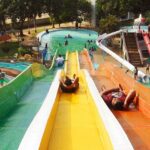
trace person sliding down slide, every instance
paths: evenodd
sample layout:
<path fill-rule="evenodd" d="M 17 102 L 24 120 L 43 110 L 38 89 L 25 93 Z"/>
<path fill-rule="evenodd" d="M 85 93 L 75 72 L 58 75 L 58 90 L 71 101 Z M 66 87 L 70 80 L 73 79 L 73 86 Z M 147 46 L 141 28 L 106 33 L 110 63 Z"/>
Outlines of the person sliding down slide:
<path fill-rule="evenodd" d="M 72 79 L 67 76 L 66 75 L 65 80 L 61 79 L 60 82 L 60 87 L 62 91 L 68 93 L 72 93 L 76 91 L 79 87 L 79 79 L 80 78 L 76 77 L 75 73 L 73 76 L 73 79 Z"/>
<path fill-rule="evenodd" d="M 63 66 L 64 62 L 64 57 L 63 59 L 62 55 L 59 54 L 57 58 L 56 59 L 56 66 L 59 67 Z"/>
<path fill-rule="evenodd" d="M 119 85 L 119 88 L 114 88 L 109 90 L 105 90 L 101 95 L 105 102 L 109 107 L 117 110 L 121 110 L 128 109 L 130 104 L 132 103 L 136 103 L 137 98 L 136 93 L 136 91 L 132 89 L 132 91 L 131 89 L 127 95 L 125 94 L 121 85 Z"/>

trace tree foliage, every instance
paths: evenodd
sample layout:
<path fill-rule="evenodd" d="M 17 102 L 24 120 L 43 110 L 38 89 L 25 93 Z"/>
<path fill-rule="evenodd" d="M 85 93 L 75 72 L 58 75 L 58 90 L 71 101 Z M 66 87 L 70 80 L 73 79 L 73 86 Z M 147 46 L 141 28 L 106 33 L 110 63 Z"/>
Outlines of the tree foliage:
<path fill-rule="evenodd" d="M 113 15 L 109 15 L 105 18 L 101 19 L 99 25 L 100 23 L 101 32 L 103 33 L 107 32 L 105 33 L 111 32 L 117 29 L 119 21 L 118 18 Z"/>
<path fill-rule="evenodd" d="M 101 27 L 104 28 L 101 26 L 107 26 L 106 29 L 108 32 L 108 25 L 110 30 L 111 27 L 113 30 L 114 26 L 114 22 L 115 24 L 117 17 L 118 19 L 127 17 L 127 13 L 130 12 L 132 12 L 135 16 L 135 17 L 139 16 L 140 13 L 147 16 L 148 18 L 150 17 L 148 17 L 150 8 L 150 1 L 148 0 L 114 0 L 98 0 L 96 1 L 97 15 L 97 24 L 100 25 L 100 31 L 101 29 L 102 31 Z M 110 21 L 108 20 L 111 19 L 113 20 Z M 111 21 L 113 21 L 115 21 L 112 23 Z M 107 24 L 110 23 L 109 25 Z"/>
<path fill-rule="evenodd" d="M 84 0 L 38 0 L 0 0 L 0 25 L 1 29 L 4 27 L 6 18 L 11 18 L 12 22 L 13 28 L 17 28 L 16 27 L 20 29 L 20 34 L 23 35 L 23 26 L 26 19 L 30 20 L 33 19 L 35 20 L 36 16 L 40 16 L 43 13 L 48 13 L 50 17 L 52 24 L 58 23 L 60 24 L 63 22 L 75 21 L 79 21 L 79 19 L 82 15 L 83 18 L 89 18 L 90 14 L 90 4 L 88 1 Z"/>
<path fill-rule="evenodd" d="M 89 20 L 90 22 L 91 18 L 91 5 L 90 0 L 0 0 L 0 26 L 1 30 L 5 30 L 5 21 L 7 17 L 11 18 L 13 23 L 13 27 L 16 27 L 20 29 L 20 34 L 23 34 L 22 30 L 23 28 L 24 23 L 26 19 L 34 19 L 36 22 L 36 16 L 39 16 L 43 13 L 48 13 L 50 17 L 52 25 L 53 24 L 57 23 L 61 24 L 63 22 L 76 21 L 77 24 L 82 22 L 83 19 Z M 132 12 L 136 15 L 139 15 L 139 13 L 146 14 L 149 19 L 150 1 L 148 0 L 96 0 L 97 20 L 97 24 L 106 20 L 111 16 L 114 16 L 114 18 L 121 18 L 127 15 L 127 12 Z"/>

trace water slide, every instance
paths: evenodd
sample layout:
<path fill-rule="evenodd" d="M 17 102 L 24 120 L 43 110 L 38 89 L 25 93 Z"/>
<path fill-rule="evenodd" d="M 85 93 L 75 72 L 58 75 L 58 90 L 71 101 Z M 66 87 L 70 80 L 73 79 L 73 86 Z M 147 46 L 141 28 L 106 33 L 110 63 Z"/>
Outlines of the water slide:
<path fill-rule="evenodd" d="M 144 149 L 150 149 L 149 141 L 150 135 L 150 119 L 148 116 L 149 109 L 144 100 L 146 99 L 145 95 L 146 97 L 147 95 L 147 100 L 149 100 L 149 89 L 140 85 L 141 84 L 134 81 L 131 77 L 124 73 L 124 70 L 119 67 L 119 65 L 111 62 L 103 62 L 101 63 L 99 68 L 93 72 L 93 68 L 92 70 L 91 65 L 90 57 L 88 54 L 88 52 L 84 50 L 80 55 L 80 64 L 81 68 L 87 69 L 93 75 L 93 79 L 100 93 L 103 87 L 107 88 L 105 89 L 110 89 L 118 86 L 119 82 L 122 85 L 126 92 L 133 88 L 137 91 L 140 96 L 139 104 L 138 105 L 137 109 L 131 109 L 127 111 L 111 110 L 118 120 L 124 129 L 130 140 L 135 150 Z M 98 60 L 102 59 L 102 56 L 100 55 Z M 96 57 L 94 57 L 94 60 L 96 60 Z M 148 109 L 146 110 L 143 109 Z"/>
<path fill-rule="evenodd" d="M 139 96 L 139 98 L 138 107 L 132 111 L 113 111 L 113 112 L 118 120 L 119 121 L 126 132 L 135 149 L 150 149 L 149 140 L 146 140 L 150 138 L 150 126 L 149 121 L 150 123 L 149 115 L 150 117 L 149 95 L 150 89 L 144 86 L 136 81 L 131 77 L 129 75 L 125 74 L 125 71 L 120 69 L 119 65 L 113 64 L 112 66 L 112 62 L 108 65 L 105 61 L 105 65 L 100 65 L 98 72 L 95 74 L 98 74 L 95 79 L 95 82 L 98 88 L 99 86 L 99 91 L 101 91 L 102 85 L 103 85 L 108 89 L 115 87 L 120 83 L 126 91 L 128 91 L 134 88 Z M 123 31 L 117 31 L 104 36 L 99 38 L 97 41 L 97 45 L 103 50 L 114 58 L 118 62 L 117 64 L 121 63 L 121 64 L 127 68 L 132 71 L 134 71 L 134 66 L 132 65 L 128 62 L 124 60 L 108 48 L 103 44 L 103 40 L 122 32 Z M 146 75 L 141 71 L 139 71 L 140 75 L 142 76 Z M 146 131 L 145 133 L 145 129 L 146 127 Z"/>
<path fill-rule="evenodd" d="M 98 117 L 95 122 L 95 120 L 94 120 L 96 116 L 92 114 L 94 114 L 95 109 L 92 103 L 92 98 L 88 98 L 87 87 L 83 72 L 79 72 L 79 66 L 76 60 L 76 54 L 78 53 L 70 53 L 69 52 L 68 57 L 69 58 L 67 63 L 65 72 L 68 76 L 72 77 L 75 72 L 79 77 L 80 84 L 80 88 L 78 92 L 72 94 L 60 93 L 55 120 L 53 124 L 53 128 L 49 139 L 48 148 L 50 150 L 64 149 L 68 150 L 75 149 L 82 149 L 82 150 L 86 149 L 86 150 L 90 147 L 96 147 L 93 149 L 103 149 L 104 147 L 104 143 L 98 138 L 100 138 L 100 134 L 103 130 L 99 127 L 104 125 L 100 122 L 101 123 L 96 123 L 96 122 L 100 121 Z M 108 137 L 107 133 L 104 133 L 106 137 L 107 141 L 107 145 L 105 145 L 106 149 L 110 149 L 112 146 Z M 44 142 L 43 145 L 44 147 Z"/>
<path fill-rule="evenodd" d="M 18 149 L 18 147 L 28 127 L 32 121 L 34 117 L 40 108 L 48 92 L 56 72 L 57 71 L 52 69 L 54 64 L 57 51 L 56 51 L 52 64 L 49 71 L 45 69 L 42 65 L 38 64 L 32 65 L 32 75 L 36 78 L 28 88 L 22 97 L 18 98 L 16 104 L 14 104 L 13 108 L 5 117 L 0 120 L 0 148 L 1 150 L 5 150 L 9 149 L 14 150 Z M 18 82 L 22 82 L 17 79 L 24 75 L 21 74 L 15 78 L 13 78 L 11 82 L 7 85 L 1 88 L 0 89 L 2 93 L 5 88 L 7 93 L 4 98 L 1 92 L 1 97 L 3 97 L 4 101 L 2 102 L 5 102 L 7 106 L 12 105 L 13 101 L 14 101 L 12 96 L 8 93 L 10 85 L 13 90 L 14 86 L 18 87 Z M 6 103 L 5 100 L 6 102 L 7 97 L 10 97 L 10 101 Z M 3 106 L 3 110 L 1 107 L 1 111 L 8 108 L 5 106 Z M 25 85 L 21 85 L 21 90 L 23 87 Z M 33 77 L 27 76 L 27 78 L 31 78 Z M 45 73 L 44 77 L 41 76 Z M 17 85 L 15 84 L 17 81 Z M 24 80 L 26 79 L 25 77 Z"/>
<path fill-rule="evenodd" d="M 117 149 L 121 149 L 119 148 L 128 149 L 133 149 L 126 135 L 119 124 L 114 117 L 111 112 L 107 108 L 103 102 L 91 78 L 88 73 L 84 70 L 80 70 L 79 66 L 78 55 L 77 51 L 72 53 L 67 53 L 65 67 L 63 71 L 58 71 L 52 84 L 49 92 L 41 108 L 30 125 L 19 147 L 19 150 L 23 150 L 27 149 L 38 150 L 38 149 L 45 150 L 47 149 L 52 150 L 84 150 Z M 71 77 L 75 72 L 78 76 L 80 85 L 78 90 L 74 93 L 63 93 L 59 88 L 59 81 L 60 77 L 67 75 Z"/>
<path fill-rule="evenodd" d="M 81 68 L 87 69 L 90 73 L 94 75 L 92 77 L 100 93 L 103 87 L 107 88 L 105 89 L 110 89 L 118 86 L 119 82 L 125 90 L 125 91 L 129 91 L 130 89 L 134 88 L 139 95 L 140 95 L 139 102 L 137 109 L 131 109 L 124 111 L 115 110 L 111 110 L 118 120 L 124 129 L 130 140 L 135 150 L 143 149 L 144 150 L 150 149 L 149 141 L 150 135 L 150 120 L 149 115 L 148 117 L 150 111 L 149 106 L 146 102 L 145 100 L 149 101 L 149 89 L 141 85 L 125 73 L 123 69 L 120 68 L 120 65 L 116 64 L 117 63 L 108 62 L 109 58 L 104 64 L 103 60 L 99 68 L 93 72 L 93 69 L 89 66 L 91 66 L 90 56 L 89 56 L 87 51 L 84 50 L 80 55 L 80 64 Z M 97 56 L 97 58 L 102 59 L 103 59 L 100 53 L 99 52 L 99 56 Z M 96 61 L 96 56 L 94 58 Z"/>
<path fill-rule="evenodd" d="M 148 49 L 149 55 L 150 53 L 150 42 L 149 33 L 142 32 L 143 37 L 146 45 Z"/>

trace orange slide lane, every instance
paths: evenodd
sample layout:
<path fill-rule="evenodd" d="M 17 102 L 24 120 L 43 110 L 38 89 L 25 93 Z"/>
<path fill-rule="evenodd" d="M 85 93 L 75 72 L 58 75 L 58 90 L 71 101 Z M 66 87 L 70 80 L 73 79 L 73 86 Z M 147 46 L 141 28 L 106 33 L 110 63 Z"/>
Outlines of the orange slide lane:
<path fill-rule="evenodd" d="M 139 103 L 137 109 L 131 109 L 127 111 L 120 111 L 112 110 L 113 113 L 116 117 L 125 131 L 133 146 L 135 150 L 146 150 L 150 149 L 149 139 L 150 139 L 150 116 L 148 111 L 146 111 L 144 104 L 146 97 L 144 90 L 150 90 L 150 89 L 144 89 L 143 91 L 139 90 L 145 87 L 139 87 L 142 85 L 137 84 L 133 79 L 126 74 L 125 75 L 124 71 L 114 64 L 110 63 L 104 63 L 106 64 L 101 64 L 98 70 L 94 71 L 94 74 L 92 74 L 92 77 L 100 93 L 102 87 L 105 86 L 106 89 L 110 89 L 113 87 L 117 87 L 119 82 L 127 92 L 128 91 L 132 88 L 134 88 L 142 98 L 139 98 Z M 80 67 L 83 69 L 87 69 L 91 74 L 91 67 L 91 63 L 89 63 L 89 55 L 82 52 L 80 54 Z M 129 85 L 127 84 L 129 81 Z M 146 114 L 148 115 L 144 115 L 144 113 Z"/>

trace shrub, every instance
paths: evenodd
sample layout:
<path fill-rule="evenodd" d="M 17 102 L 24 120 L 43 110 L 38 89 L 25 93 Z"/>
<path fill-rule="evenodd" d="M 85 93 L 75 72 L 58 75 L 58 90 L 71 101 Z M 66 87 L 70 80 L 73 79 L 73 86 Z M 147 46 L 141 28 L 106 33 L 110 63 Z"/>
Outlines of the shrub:
<path fill-rule="evenodd" d="M 22 55 L 23 56 L 28 53 L 28 50 L 26 48 L 20 47 L 19 46 L 18 51 L 19 55 Z"/>
<path fill-rule="evenodd" d="M 1 43 L 0 46 L 0 57 L 11 56 L 15 55 L 13 54 L 16 53 L 19 45 L 18 42 L 3 42 L 5 43 Z"/>
<path fill-rule="evenodd" d="M 5 53 L 8 53 L 10 51 L 9 47 L 2 47 L 2 51 Z"/>

